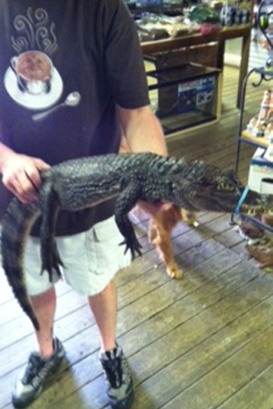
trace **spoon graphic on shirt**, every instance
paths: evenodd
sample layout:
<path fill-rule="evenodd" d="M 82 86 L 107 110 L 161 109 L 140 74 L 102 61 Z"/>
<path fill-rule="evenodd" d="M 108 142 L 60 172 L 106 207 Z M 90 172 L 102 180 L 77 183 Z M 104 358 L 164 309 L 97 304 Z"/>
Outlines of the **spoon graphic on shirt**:
<path fill-rule="evenodd" d="M 58 110 L 63 107 L 67 106 L 70 107 L 77 106 L 79 103 L 81 99 L 81 96 L 79 92 L 75 91 L 75 92 L 70 93 L 63 102 L 55 106 L 48 110 L 41 113 L 34 114 L 32 117 L 32 118 L 34 121 L 38 121 L 42 120 L 48 116 L 52 113 Z"/>

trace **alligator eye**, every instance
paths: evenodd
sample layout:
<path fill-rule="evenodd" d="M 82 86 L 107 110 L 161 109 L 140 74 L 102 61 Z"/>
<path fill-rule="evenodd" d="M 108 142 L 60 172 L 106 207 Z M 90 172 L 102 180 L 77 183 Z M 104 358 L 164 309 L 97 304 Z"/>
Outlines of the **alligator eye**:
<path fill-rule="evenodd" d="M 205 177 L 200 177 L 197 182 L 200 186 L 207 187 L 211 186 L 212 184 L 210 180 Z"/>

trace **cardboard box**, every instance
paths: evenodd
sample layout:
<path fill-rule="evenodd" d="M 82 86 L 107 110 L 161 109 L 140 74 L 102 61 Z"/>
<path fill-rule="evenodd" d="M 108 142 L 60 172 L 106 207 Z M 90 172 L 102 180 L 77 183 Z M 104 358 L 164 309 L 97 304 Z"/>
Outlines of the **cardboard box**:
<path fill-rule="evenodd" d="M 252 159 L 250 165 L 248 180 L 248 184 L 251 190 L 258 191 L 256 192 L 262 193 L 273 194 L 273 162 L 266 160 L 263 156 L 266 150 L 262 148 L 258 148 L 254 154 Z"/>
<path fill-rule="evenodd" d="M 176 112 L 186 112 L 190 110 L 195 110 L 200 109 L 208 112 L 212 112 L 215 106 L 215 102 L 217 86 L 217 78 L 214 74 L 200 79 L 178 84 L 177 105 Z"/>

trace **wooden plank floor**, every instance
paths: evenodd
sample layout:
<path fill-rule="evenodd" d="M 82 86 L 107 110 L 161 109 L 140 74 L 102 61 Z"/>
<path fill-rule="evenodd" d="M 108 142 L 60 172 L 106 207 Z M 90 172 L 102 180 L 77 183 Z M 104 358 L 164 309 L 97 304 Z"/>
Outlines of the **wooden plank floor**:
<path fill-rule="evenodd" d="M 166 274 L 154 251 L 147 242 L 147 219 L 136 212 L 133 219 L 144 249 L 144 255 L 118 274 L 116 280 L 119 295 L 118 340 L 124 347 L 136 383 L 136 399 L 133 409 L 273 409 L 273 403 L 273 276 L 259 270 L 257 264 L 249 258 L 244 248 L 245 243 L 229 223 L 229 214 L 203 213 L 199 216 L 199 228 L 193 228 L 181 223 L 174 231 L 173 242 L 177 260 L 184 272 L 184 279 L 177 281 L 171 280 Z M 41 398 L 30 406 L 34 409 L 109 409 L 103 392 L 104 386 L 101 368 L 97 358 L 99 347 L 97 330 L 83 298 L 62 283 L 58 287 L 58 306 L 55 329 L 56 334 L 64 343 L 67 353 L 67 359 L 49 383 Z M 225 168 L 233 167 L 236 149 L 236 137 L 239 115 L 235 107 L 238 72 L 235 68 L 225 67 L 221 122 L 208 128 L 184 135 L 182 139 L 168 143 L 170 153 L 192 158 L 200 158 Z M 10 396 L 12 387 L 18 371 L 22 368 L 34 342 L 31 325 L 14 300 L 1 270 L 0 275 L 0 409 L 8 409 L 12 407 Z M 249 105 L 247 109 L 250 116 L 256 114 L 261 101 L 263 87 L 248 91 Z M 253 149 L 243 145 L 240 175 L 245 180 Z"/>

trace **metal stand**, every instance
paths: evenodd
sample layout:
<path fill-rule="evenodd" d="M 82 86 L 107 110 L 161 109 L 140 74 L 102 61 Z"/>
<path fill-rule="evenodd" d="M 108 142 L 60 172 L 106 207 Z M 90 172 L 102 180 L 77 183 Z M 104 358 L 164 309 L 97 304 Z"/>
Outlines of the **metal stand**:
<path fill-rule="evenodd" d="M 245 100 L 246 88 L 250 77 L 254 74 L 258 74 L 259 78 L 254 82 L 252 82 L 252 86 L 256 87 L 260 86 L 263 81 L 271 81 L 273 78 L 273 71 L 269 71 L 263 67 L 255 68 L 251 69 L 244 79 L 241 93 L 240 106 L 240 113 L 238 129 L 237 149 L 235 163 L 235 171 L 238 172 L 240 153 L 241 143 L 246 143 L 253 146 L 260 147 L 264 148 L 264 146 L 258 141 L 247 139 L 242 136 L 243 128 L 243 120 L 245 104 Z M 241 216 L 243 220 L 251 220 L 255 224 L 262 228 L 267 230 L 273 233 L 273 227 L 267 225 L 253 217 L 245 214 L 242 214 Z M 234 214 L 232 214 L 230 223 L 234 225 L 235 224 L 234 219 Z"/>
<path fill-rule="evenodd" d="M 241 93 L 240 106 L 240 113 L 238 129 L 238 134 L 237 149 L 235 163 L 235 171 L 238 172 L 239 161 L 241 142 L 249 144 L 253 146 L 261 147 L 262 145 L 257 141 L 247 139 L 242 137 L 243 125 L 243 119 L 245 104 L 245 97 L 247 84 L 249 79 L 254 73 L 259 74 L 260 78 L 256 81 L 251 83 L 253 87 L 259 87 L 263 81 L 271 81 L 273 78 L 273 71 L 269 71 L 265 67 L 255 68 L 251 69 L 244 79 Z"/>
<path fill-rule="evenodd" d="M 271 81 L 273 78 L 273 59 L 268 57 L 264 67 L 254 68 L 248 72 L 243 81 L 241 92 L 240 105 L 240 113 L 238 129 L 237 149 L 235 161 L 235 171 L 238 172 L 240 153 L 241 143 L 243 142 L 253 146 L 265 148 L 258 140 L 245 138 L 242 136 L 243 128 L 243 120 L 245 104 L 245 99 L 246 89 L 249 79 L 254 74 L 259 74 L 259 79 L 251 84 L 255 87 L 260 86 L 263 81 Z M 273 0 L 263 0 L 258 8 L 257 17 L 257 25 L 266 39 L 269 49 L 273 50 L 273 43 L 271 37 L 269 36 L 269 32 L 273 33 Z M 273 228 L 250 216 L 246 215 L 241 215 L 241 218 L 251 220 L 255 224 L 273 233 Z M 234 213 L 231 216 L 231 224 L 234 224 Z"/>

